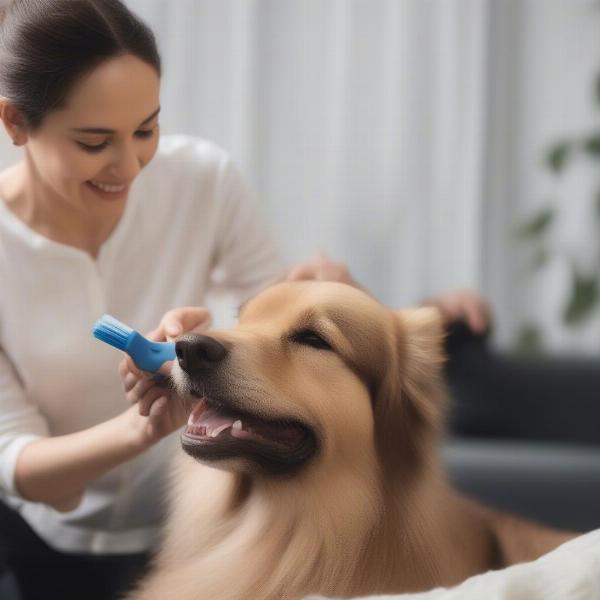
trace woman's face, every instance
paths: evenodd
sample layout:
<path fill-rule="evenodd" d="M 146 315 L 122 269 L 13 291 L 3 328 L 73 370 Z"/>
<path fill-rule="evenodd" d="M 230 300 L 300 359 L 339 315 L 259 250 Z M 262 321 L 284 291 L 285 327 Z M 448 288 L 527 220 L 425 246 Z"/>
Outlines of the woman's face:
<path fill-rule="evenodd" d="M 69 208 L 84 212 L 92 216 L 122 211 L 131 185 L 140 171 L 154 156 L 158 143 L 159 75 L 152 66 L 131 55 L 124 55 L 103 63 L 79 81 L 71 91 L 63 108 L 48 113 L 39 128 L 28 134 L 27 151 L 34 167 L 34 178 L 56 201 L 68 203 Z"/>

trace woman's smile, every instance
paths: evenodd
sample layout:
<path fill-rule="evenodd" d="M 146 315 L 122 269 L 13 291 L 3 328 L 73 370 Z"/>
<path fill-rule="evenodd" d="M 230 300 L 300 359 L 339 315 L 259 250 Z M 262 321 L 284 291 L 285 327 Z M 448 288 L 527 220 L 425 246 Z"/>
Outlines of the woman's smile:
<path fill-rule="evenodd" d="M 85 183 L 95 194 L 106 200 L 117 200 L 127 196 L 130 187 L 130 183 L 119 183 L 121 184 L 104 182 L 96 180 L 90 180 Z"/>

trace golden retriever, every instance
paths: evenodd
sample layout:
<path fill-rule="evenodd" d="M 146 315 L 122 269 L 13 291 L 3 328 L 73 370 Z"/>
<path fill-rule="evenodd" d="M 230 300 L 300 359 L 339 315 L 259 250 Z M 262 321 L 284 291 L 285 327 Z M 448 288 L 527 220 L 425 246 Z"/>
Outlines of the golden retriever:
<path fill-rule="evenodd" d="M 455 492 L 446 481 L 440 462 L 439 447 L 446 401 L 441 380 L 443 331 L 439 314 L 434 308 L 391 311 L 359 289 L 336 283 L 299 282 L 275 285 L 244 305 L 239 324 L 235 329 L 182 337 L 177 343 L 178 362 L 171 375 L 179 394 L 193 404 L 174 475 L 171 511 L 163 544 L 151 571 L 129 598 L 133 600 L 265 600 L 296 599 L 312 593 L 341 597 L 425 590 L 437 586 L 451 586 L 475 574 L 540 556 L 573 536 L 485 508 Z"/>

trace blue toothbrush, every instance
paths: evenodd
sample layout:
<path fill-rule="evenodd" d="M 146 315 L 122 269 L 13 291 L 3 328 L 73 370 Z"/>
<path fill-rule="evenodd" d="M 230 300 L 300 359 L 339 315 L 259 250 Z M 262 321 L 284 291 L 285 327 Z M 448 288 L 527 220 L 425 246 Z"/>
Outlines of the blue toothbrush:
<path fill-rule="evenodd" d="M 109 315 L 104 314 L 95 324 L 92 331 L 94 337 L 118 349 L 125 351 L 133 360 L 137 367 L 145 371 L 157 372 L 164 362 L 174 360 L 176 356 L 174 342 L 155 342 L 149 340 L 136 331 Z"/>

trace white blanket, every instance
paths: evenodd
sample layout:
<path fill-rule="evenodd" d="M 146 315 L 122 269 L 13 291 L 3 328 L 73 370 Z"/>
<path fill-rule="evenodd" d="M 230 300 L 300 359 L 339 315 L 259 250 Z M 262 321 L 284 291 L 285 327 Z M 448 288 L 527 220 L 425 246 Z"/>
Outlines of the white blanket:
<path fill-rule="evenodd" d="M 593 600 L 600 599 L 600 529 L 581 536 L 562 545 L 553 551 L 532 562 L 519 564 L 502 570 L 488 572 L 471 578 L 453 588 L 440 588 L 422 593 L 363 597 L 359 600 Z M 323 600 L 321 596 L 310 596 L 304 600 Z"/>

